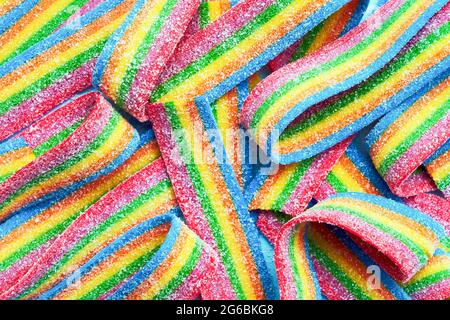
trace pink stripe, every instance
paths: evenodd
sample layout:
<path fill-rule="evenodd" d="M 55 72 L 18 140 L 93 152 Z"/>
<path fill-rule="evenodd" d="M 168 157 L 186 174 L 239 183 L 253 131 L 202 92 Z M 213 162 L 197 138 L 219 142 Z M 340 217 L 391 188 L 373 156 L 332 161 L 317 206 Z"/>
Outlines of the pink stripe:
<path fill-rule="evenodd" d="M 322 293 L 325 296 L 330 300 L 356 300 L 354 296 L 330 273 L 328 271 L 317 259 L 313 257 L 312 259 L 314 267 Z"/>
<path fill-rule="evenodd" d="M 315 199 L 319 201 L 325 200 L 325 199 L 334 194 L 336 194 L 336 192 L 332 186 L 325 180 L 324 180 L 318 189 L 315 195 L 314 196 Z"/>
<path fill-rule="evenodd" d="M 422 290 L 412 294 L 411 297 L 415 300 L 445 300 L 450 298 L 450 279 L 446 279 L 446 280 L 434 284 Z"/>
<path fill-rule="evenodd" d="M 256 224 L 257 226 L 266 238 L 273 244 L 275 243 L 276 239 L 277 236 L 283 225 L 276 217 L 272 212 L 268 211 L 263 211 L 258 214 L 258 216 Z"/>
<path fill-rule="evenodd" d="M 16 132 L 26 127 L 41 117 L 46 113 L 61 103 L 70 98 L 75 94 L 89 88 L 91 84 L 92 72 L 95 61 L 95 59 L 88 62 L 79 68 L 68 74 L 48 87 L 34 95 L 29 99 L 0 117 L 0 140 L 6 139 Z"/>

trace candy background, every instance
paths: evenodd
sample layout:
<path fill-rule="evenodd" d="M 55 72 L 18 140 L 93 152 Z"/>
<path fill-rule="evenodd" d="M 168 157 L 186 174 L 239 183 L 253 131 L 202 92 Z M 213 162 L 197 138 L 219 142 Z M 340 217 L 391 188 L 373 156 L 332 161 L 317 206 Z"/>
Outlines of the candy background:
<path fill-rule="evenodd" d="M 450 1 L 438 0 L 67 0 L 3 0 L 0 7 L 0 299 L 111 299 L 180 299 L 423 300 L 450 300 Z"/>

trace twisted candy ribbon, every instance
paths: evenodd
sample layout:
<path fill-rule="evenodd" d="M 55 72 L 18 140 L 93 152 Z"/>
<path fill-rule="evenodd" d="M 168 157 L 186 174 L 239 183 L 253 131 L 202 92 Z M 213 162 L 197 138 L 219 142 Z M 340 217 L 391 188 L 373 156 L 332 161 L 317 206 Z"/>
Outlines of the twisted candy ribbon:
<path fill-rule="evenodd" d="M 4 220 L 23 207 L 50 199 L 59 192 L 66 193 L 99 176 L 109 172 L 122 163 L 136 149 L 138 137 L 133 127 L 113 109 L 110 104 L 97 93 L 93 92 L 81 96 L 67 103 L 48 115 L 20 134 L 20 139 L 24 140 L 33 151 L 37 158 L 11 175 L 0 184 L 0 220 Z"/>
<path fill-rule="evenodd" d="M 307 222 L 323 223 L 338 227 L 352 234 L 375 261 L 397 281 L 405 282 L 411 279 L 427 262 L 432 256 L 441 238 L 445 237 L 445 232 L 439 224 L 427 216 L 402 204 L 377 196 L 355 193 L 344 193 L 335 195 L 319 203 L 293 219 L 283 226 L 277 238 L 275 245 L 275 260 L 282 299 L 311 299 L 320 298 L 320 289 L 309 254 L 310 250 L 307 241 Z"/>
<path fill-rule="evenodd" d="M 342 37 L 312 54 L 284 67 L 268 77 L 258 85 L 245 102 L 241 115 L 242 124 L 250 131 L 258 145 L 271 155 L 273 160 L 285 164 L 299 161 L 315 155 L 342 140 L 370 123 L 388 111 L 417 90 L 440 70 L 446 70 L 448 55 L 448 18 L 449 4 L 429 24 L 434 25 L 410 42 L 409 50 L 404 50 L 393 62 L 368 80 L 348 92 L 346 90 L 366 79 L 387 64 L 428 21 L 435 14 L 445 5 L 447 1 L 404 1 L 390 0 L 366 20 Z M 341 92 L 330 100 L 326 99 Z"/>

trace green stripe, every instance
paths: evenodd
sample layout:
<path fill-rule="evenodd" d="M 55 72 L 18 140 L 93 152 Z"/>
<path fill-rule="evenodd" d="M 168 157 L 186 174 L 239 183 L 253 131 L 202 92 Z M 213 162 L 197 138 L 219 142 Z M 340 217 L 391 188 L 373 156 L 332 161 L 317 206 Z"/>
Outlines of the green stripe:
<path fill-rule="evenodd" d="M 231 284 L 235 292 L 238 299 L 245 299 L 246 297 L 237 274 L 237 272 L 230 251 L 225 241 L 225 237 L 220 227 L 213 204 L 209 198 L 208 193 L 201 178 L 198 167 L 196 165 L 189 145 L 186 144 L 186 140 L 185 139 L 181 141 L 177 141 L 177 145 L 189 177 L 194 187 L 197 197 L 197 199 L 200 203 L 216 243 Z M 183 128 L 179 119 L 173 103 L 167 103 L 165 106 L 166 115 L 172 126 L 171 130 L 174 132 L 182 132 Z"/>
<path fill-rule="evenodd" d="M 310 209 L 311 210 L 321 210 L 326 209 L 334 211 L 339 211 L 358 218 L 364 222 L 395 238 L 406 246 L 416 255 L 418 259 L 421 264 L 425 264 L 428 259 L 427 255 L 408 235 L 400 233 L 396 230 L 391 228 L 364 214 L 341 205 L 319 205 Z M 397 216 L 399 214 L 393 213 Z"/>
<path fill-rule="evenodd" d="M 305 56 L 312 45 L 323 28 L 326 21 L 322 21 L 322 22 L 305 35 L 301 41 L 299 45 L 292 56 L 291 61 L 292 62 L 293 62 Z"/>
<path fill-rule="evenodd" d="M 209 2 L 207 1 L 201 2 L 198 8 L 199 22 L 200 29 L 202 29 L 206 28 L 211 21 L 210 19 L 209 12 Z"/>
<path fill-rule="evenodd" d="M 53 136 L 52 136 L 47 140 L 41 143 L 40 145 L 33 149 L 33 153 L 38 157 L 45 153 L 49 150 L 54 147 L 69 136 L 76 129 L 80 126 L 83 121 L 84 120 L 79 120 L 68 127 L 62 130 Z"/>
<path fill-rule="evenodd" d="M 77 11 L 88 1 L 86 0 L 75 0 L 66 7 L 39 29 L 29 38 L 23 43 L 14 51 L 8 56 L 1 61 L 0 60 L 0 64 L 4 63 L 18 55 L 27 49 L 45 38 L 53 32 L 58 27 L 62 24 Z M 69 12 L 68 8 L 75 10 Z"/>
<path fill-rule="evenodd" d="M 435 181 L 437 185 L 440 190 L 444 190 L 450 186 L 450 173 L 448 173 L 443 179 L 436 181 Z"/>
<path fill-rule="evenodd" d="M 42 277 L 35 283 L 35 285 L 21 295 L 22 297 L 34 292 L 40 288 L 43 284 L 55 274 L 86 246 L 95 241 L 95 239 L 99 237 L 106 232 L 115 224 L 119 221 L 124 219 L 140 207 L 153 199 L 160 194 L 170 188 L 171 185 L 169 180 L 163 180 L 140 195 L 127 204 L 116 213 L 112 215 L 102 222 L 98 224 L 99 225 L 85 236 L 85 237 L 75 244 L 73 248 L 69 251 Z"/>
<path fill-rule="evenodd" d="M 192 76 L 198 73 L 208 65 L 222 56 L 226 52 L 234 48 L 241 42 L 252 35 L 256 30 L 265 24 L 268 24 L 272 18 L 276 19 L 276 15 L 291 4 L 295 0 L 278 0 L 264 11 L 231 36 L 227 38 L 220 44 L 203 55 L 187 66 L 182 70 L 168 79 L 154 90 L 151 96 L 151 101 L 156 101 L 171 90 Z"/>
<path fill-rule="evenodd" d="M 336 193 L 341 193 L 348 192 L 348 190 L 346 187 L 338 177 L 332 171 L 327 175 L 326 180 L 332 187 Z"/>
<path fill-rule="evenodd" d="M 349 93 L 344 95 L 335 102 L 326 106 L 304 120 L 290 126 L 284 131 L 280 137 L 281 141 L 290 138 L 327 119 L 337 114 L 346 107 L 374 90 L 390 78 L 395 76 L 395 73 L 401 72 L 404 67 L 409 65 L 409 62 L 424 52 L 429 47 L 443 38 L 449 31 L 450 22 L 435 31 L 409 49 L 405 54 L 393 61 L 377 74 L 367 80 L 359 87 Z"/>
<path fill-rule="evenodd" d="M 358 300 L 372 300 L 372 298 L 364 292 L 363 288 L 362 288 L 347 274 L 346 270 L 342 268 L 336 263 L 328 256 L 326 251 L 314 243 L 314 242 L 311 238 L 309 242 L 309 247 L 313 256 L 317 259 L 334 278 L 344 287 Z"/>
<path fill-rule="evenodd" d="M 253 116 L 251 123 L 252 128 L 256 127 L 270 107 L 278 100 L 290 91 L 295 90 L 297 86 L 330 70 L 350 60 L 355 56 L 367 49 L 377 38 L 381 38 L 385 33 L 389 33 L 391 25 L 395 28 L 395 23 L 402 14 L 408 11 L 408 9 L 417 1 L 413 0 L 408 0 L 401 8 L 397 10 L 382 24 L 381 28 L 377 29 L 367 37 L 349 50 L 345 52 L 328 62 L 310 70 L 307 72 L 302 74 L 296 78 L 287 82 L 281 87 L 275 91 L 262 103 Z"/>
<path fill-rule="evenodd" d="M 177 290 L 184 281 L 192 272 L 196 266 L 201 256 L 202 248 L 201 243 L 199 239 L 197 239 L 193 251 L 179 272 L 175 276 L 175 277 L 170 280 L 169 283 L 154 296 L 153 300 L 161 300 L 166 299 L 171 294 Z"/>
<path fill-rule="evenodd" d="M 118 96 L 118 104 L 123 106 L 126 100 L 128 93 L 130 90 L 133 82 L 139 69 L 143 61 L 146 57 L 150 47 L 154 42 L 164 24 L 171 13 L 176 4 L 178 3 L 177 0 L 168 0 L 163 7 L 157 19 L 150 29 L 147 33 L 144 40 L 140 45 L 138 50 L 131 64 L 127 66 L 127 69 L 120 85 Z"/>
<path fill-rule="evenodd" d="M 315 157 L 312 157 L 301 162 L 297 164 L 293 174 L 290 177 L 286 185 L 284 186 L 282 191 L 271 207 L 274 210 L 282 211 L 281 210 L 284 205 L 289 199 L 289 198 L 294 191 L 297 186 L 315 159 Z"/>
<path fill-rule="evenodd" d="M 445 102 L 443 106 L 435 111 L 431 116 L 426 119 L 421 119 L 422 123 L 410 134 L 395 148 L 384 158 L 380 165 L 378 169 L 381 174 L 384 175 L 398 159 L 402 155 L 414 144 L 421 138 L 433 127 L 447 114 L 450 109 L 450 99 Z"/>
<path fill-rule="evenodd" d="M 450 279 L 450 271 L 449 269 L 445 269 L 438 272 L 423 278 L 404 287 L 405 292 L 409 294 L 412 294 L 428 287 L 432 285 L 448 279 Z"/>
<path fill-rule="evenodd" d="M 93 300 L 97 299 L 110 290 L 114 288 L 119 284 L 143 267 L 147 261 L 149 261 L 154 254 L 159 250 L 160 246 L 157 247 L 137 258 L 130 263 L 122 267 L 120 271 L 116 273 L 109 278 L 98 285 L 92 290 L 88 293 L 82 296 L 79 300 Z"/>
<path fill-rule="evenodd" d="M 301 277 L 300 278 L 298 267 L 296 263 L 295 250 L 295 239 L 298 235 L 299 237 L 298 231 L 297 227 L 292 233 L 290 236 L 289 243 L 289 247 L 288 254 L 289 252 L 289 257 L 292 267 L 292 273 L 297 291 L 297 299 L 301 300 L 305 297 L 304 296 L 303 292 L 304 290 Z"/>
<path fill-rule="evenodd" d="M 50 72 L 21 91 L 2 102 L 0 102 L 0 115 L 4 114 L 14 107 L 15 107 L 51 85 L 65 76 L 94 58 L 100 53 L 107 39 L 103 39 L 94 46 L 83 52 L 71 60 Z"/>
<path fill-rule="evenodd" d="M 113 112 L 109 121 L 107 125 L 103 129 L 101 133 L 84 149 L 75 155 L 71 158 L 59 165 L 46 172 L 32 180 L 20 188 L 15 192 L 5 201 L 0 205 L 0 210 L 7 206 L 9 204 L 14 201 L 17 196 L 24 193 L 28 190 L 34 186 L 39 184 L 61 172 L 66 170 L 81 161 L 105 143 L 106 143 L 108 139 L 114 130 L 119 120 L 119 115 L 117 112 Z"/>

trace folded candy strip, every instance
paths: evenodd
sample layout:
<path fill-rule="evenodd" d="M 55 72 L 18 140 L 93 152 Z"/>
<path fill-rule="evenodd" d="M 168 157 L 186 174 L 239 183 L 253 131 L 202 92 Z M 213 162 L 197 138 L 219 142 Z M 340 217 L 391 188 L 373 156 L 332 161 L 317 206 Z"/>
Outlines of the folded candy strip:
<path fill-rule="evenodd" d="M 117 105 L 123 108 L 141 121 L 145 121 L 147 118 L 145 109 L 151 92 L 155 86 L 161 73 L 192 18 L 197 10 L 200 0 L 138 0 L 124 22 L 110 38 L 99 57 L 93 75 L 93 85 L 98 88 Z"/>
<path fill-rule="evenodd" d="M 35 297 L 47 290 L 62 279 L 67 273 L 83 264 L 110 243 L 136 225 L 148 219 L 170 212 L 174 214 L 179 214 L 176 200 L 162 160 L 159 158 L 140 170 L 110 191 L 86 210 L 77 216 L 75 220 L 34 260 L 34 264 L 28 269 L 22 270 L 18 281 L 8 288 L 2 288 L 1 298 L 5 299 L 31 297 Z"/>
<path fill-rule="evenodd" d="M 183 223 L 174 216 L 167 214 L 162 216 L 143 221 L 119 237 L 81 266 L 74 272 L 38 297 L 38 299 L 78 299 L 146 299 L 192 299 L 198 296 L 201 291 L 202 283 L 207 276 L 211 263 L 207 248 L 203 241 Z"/>
<path fill-rule="evenodd" d="M 135 0 L 106 0 L 76 19 L 65 25 L 58 30 L 0 66 L 0 129 L 0 141 L 33 123 L 49 111 L 78 92 L 88 88 L 91 84 L 92 73 L 95 61 L 107 40 L 123 21 Z"/>
<path fill-rule="evenodd" d="M 325 297 L 330 300 L 409 300 L 410 298 L 397 282 L 393 279 L 382 269 L 378 269 L 374 281 L 370 281 L 371 270 L 376 264 L 343 230 L 331 227 L 324 224 L 317 224 L 313 223 L 308 225 L 307 230 L 307 234 L 308 248 L 320 288 L 321 294 Z"/>
<path fill-rule="evenodd" d="M 151 95 L 151 102 L 170 102 L 176 100 L 192 99 L 198 96 L 203 96 L 210 103 L 218 98 L 237 85 L 259 69 L 308 31 L 346 3 L 346 0 L 329 1 L 325 0 L 313 1 L 287 0 L 244 0 L 235 5 L 217 20 L 179 45 L 171 60 L 167 65 L 160 78 L 160 82 Z"/>
<path fill-rule="evenodd" d="M 415 179 L 413 174 L 419 166 L 447 141 L 450 137 L 450 78 L 447 78 L 450 70 L 437 78 L 426 87 L 423 95 L 419 94 L 407 100 L 404 104 L 381 119 L 367 137 L 370 153 L 373 163 L 392 191 L 399 196 L 412 196 L 422 192 L 433 191 L 435 187 L 431 180 L 422 182 Z"/>
<path fill-rule="evenodd" d="M 225 151 L 213 117 L 210 105 L 200 101 L 176 102 L 149 106 L 148 112 L 174 191 L 188 226 L 198 234 L 220 255 L 220 269 L 217 275 L 217 285 L 222 287 L 227 296 L 222 298 L 252 299 L 273 298 L 271 282 L 262 254 L 256 228 L 245 205 L 242 194 Z"/>
<path fill-rule="evenodd" d="M 446 140 L 448 141 L 440 148 L 429 158 L 424 162 L 425 167 L 427 171 L 430 175 L 438 188 L 444 195 L 450 201 L 450 140 Z M 448 129 L 446 133 L 448 135 Z"/>
<path fill-rule="evenodd" d="M 31 162 L 14 173 L 0 184 L 0 221 L 4 221 L 16 211 L 30 205 L 50 199 L 60 193 L 64 193 L 112 170 L 123 162 L 137 148 L 138 138 L 136 130 L 118 113 L 111 106 L 102 96 L 95 92 L 91 92 L 83 95 L 63 105 L 20 134 L 37 157 Z"/>
<path fill-rule="evenodd" d="M 450 4 L 440 0 L 434 1 L 390 0 L 367 19 L 342 37 L 319 50 L 273 73 L 258 85 L 246 101 L 241 113 L 241 121 L 253 136 L 258 145 L 271 155 L 272 159 L 283 164 L 287 164 L 308 158 L 326 149 L 366 126 L 410 96 L 437 74 L 445 70 L 448 64 L 449 23 L 447 13 L 450 9 Z M 382 68 L 398 54 L 406 44 L 408 49 L 403 51 L 387 67 Z M 425 27 L 420 37 L 413 38 L 428 22 L 432 27 Z M 358 84 L 353 90 L 347 90 Z"/>
<path fill-rule="evenodd" d="M 112 171 L 88 183 L 69 194 L 41 204 L 27 210 L 21 210 L 15 215 L 0 225 L 0 286 L 4 292 L 18 281 L 52 243 L 75 219 L 109 191 L 159 157 L 159 149 L 155 140 L 151 140 L 151 135 L 146 134 L 141 137 L 140 146 L 125 162 Z"/>
<path fill-rule="evenodd" d="M 357 240 L 358 245 L 364 244 L 361 248 L 371 256 L 378 265 L 397 281 L 407 282 L 421 269 L 426 265 L 438 246 L 440 239 L 445 238 L 445 232 L 439 224 L 428 216 L 421 213 L 404 205 L 382 197 L 358 193 L 342 193 L 330 197 L 295 217 L 283 226 L 276 240 L 275 247 L 275 262 L 279 283 L 281 299 L 321 299 L 320 288 L 310 256 L 311 250 L 308 245 L 307 236 L 308 223 L 317 223 L 335 226 L 346 231 Z"/>
<path fill-rule="evenodd" d="M 403 286 L 404 290 L 415 300 L 446 300 L 450 299 L 450 256 L 448 255 L 442 254 L 431 257 L 426 266 L 419 271 L 414 277 Z"/>
<path fill-rule="evenodd" d="M 64 0 L 60 1 L 44 0 L 37 1 L 35 0 L 25 0 L 15 6 L 10 8 L 8 13 L 0 17 L 0 65 L 11 59 L 46 37 L 56 30 L 60 26 L 68 21 L 73 15 L 77 16 L 81 13 L 80 9 L 85 5 L 87 5 L 93 0 Z"/>
<path fill-rule="evenodd" d="M 246 190 L 245 194 L 249 205 L 249 210 L 271 210 L 280 211 L 293 216 L 301 213 L 307 206 L 330 171 L 344 153 L 351 142 L 352 138 L 350 137 L 326 151 L 316 156 L 297 163 L 275 167 L 273 172 L 265 174 L 261 174 L 257 175 Z"/>

